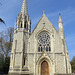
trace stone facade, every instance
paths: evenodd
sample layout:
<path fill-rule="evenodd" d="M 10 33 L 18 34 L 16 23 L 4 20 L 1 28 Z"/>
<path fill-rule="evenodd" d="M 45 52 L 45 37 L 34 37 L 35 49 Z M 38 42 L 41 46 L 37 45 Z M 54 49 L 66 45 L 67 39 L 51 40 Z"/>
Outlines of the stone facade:
<path fill-rule="evenodd" d="M 46 75 L 47 73 L 47 75 L 62 74 L 70 74 L 71 72 L 71 67 L 69 59 L 68 51 L 64 35 L 63 23 L 61 17 L 59 13 L 59 22 L 58 20 L 59 27 L 59 31 L 56 30 L 52 24 L 48 19 L 44 13 L 43 15 L 38 23 L 32 32 L 31 31 L 31 23 L 30 18 L 27 12 L 27 5 L 26 0 L 23 0 L 23 4 L 22 7 L 21 12 L 18 17 L 18 20 L 15 20 L 15 24 L 14 35 L 12 48 L 10 60 L 10 68 L 9 73 L 25 74 L 28 75 L 28 74 L 35 75 L 43 75 L 43 73 L 42 68 L 41 68 L 43 64 L 47 65 L 49 67 L 44 66 L 42 67 L 49 69 L 46 71 L 48 72 L 44 74 Z"/>

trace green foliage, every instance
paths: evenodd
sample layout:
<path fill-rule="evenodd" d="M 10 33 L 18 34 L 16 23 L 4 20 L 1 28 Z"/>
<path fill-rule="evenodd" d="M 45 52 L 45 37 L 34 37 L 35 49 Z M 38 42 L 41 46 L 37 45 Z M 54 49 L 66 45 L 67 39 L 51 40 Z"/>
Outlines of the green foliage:
<path fill-rule="evenodd" d="M 75 55 L 72 59 L 72 61 L 75 61 Z"/>
<path fill-rule="evenodd" d="M 0 72 L 3 72 L 4 60 L 5 59 L 1 59 L 0 62 Z"/>
<path fill-rule="evenodd" d="M 9 58 L 10 57 L 11 48 L 12 48 L 12 41 L 13 41 L 13 31 L 15 30 L 13 28 L 10 27 L 10 28 L 7 29 L 5 32 L 0 32 L 0 53 L 2 53 L 3 55 L 4 56 L 3 58 L 0 59 L 0 72 L 3 72 L 7 74 L 9 70 L 10 58 Z M 5 58 L 4 57 L 5 57 Z M 3 59 L 4 58 L 4 59 Z"/>
<path fill-rule="evenodd" d="M 6 73 L 7 74 L 9 70 L 10 58 L 8 57 L 6 57 L 5 60 L 3 68 L 4 68 L 4 73 Z"/>
<path fill-rule="evenodd" d="M 71 62 L 70 61 L 71 64 L 73 74 L 75 71 L 75 56 L 74 56 Z"/>
<path fill-rule="evenodd" d="M 4 61 L 4 59 L 1 59 L 0 64 L 0 72 L 2 72 L 6 74 L 7 74 L 9 70 L 10 58 L 8 57 L 6 57 Z"/>

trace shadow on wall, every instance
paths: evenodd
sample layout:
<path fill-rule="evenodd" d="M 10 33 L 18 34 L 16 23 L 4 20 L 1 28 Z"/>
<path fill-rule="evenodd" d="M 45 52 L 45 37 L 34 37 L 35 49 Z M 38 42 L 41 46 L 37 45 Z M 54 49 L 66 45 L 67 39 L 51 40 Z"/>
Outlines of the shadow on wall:
<path fill-rule="evenodd" d="M 55 74 L 55 75 L 75 75 L 73 72 L 72 74 Z M 20 74 L 0 74 L 0 75 L 20 75 Z M 21 74 L 21 75 L 27 75 L 27 74 Z M 29 74 L 28 74 L 29 75 Z M 31 74 L 30 75 L 31 75 Z"/>

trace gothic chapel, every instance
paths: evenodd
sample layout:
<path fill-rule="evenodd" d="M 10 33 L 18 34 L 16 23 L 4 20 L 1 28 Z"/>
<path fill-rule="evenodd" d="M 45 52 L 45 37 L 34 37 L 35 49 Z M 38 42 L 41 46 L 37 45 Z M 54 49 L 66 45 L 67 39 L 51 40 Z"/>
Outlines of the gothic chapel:
<path fill-rule="evenodd" d="M 23 2 L 20 14 L 18 15 L 18 19 L 15 20 L 15 22 L 14 35 L 12 48 L 10 60 L 10 65 L 9 74 L 15 74 L 32 75 L 53 75 L 64 74 L 62 75 L 66 74 L 70 74 L 71 72 L 71 66 L 70 64 L 68 51 L 65 39 L 63 25 L 62 19 L 59 13 L 59 20 L 58 22 L 59 30 L 58 32 L 46 16 L 44 13 L 43 15 L 36 26 L 32 32 L 31 31 L 31 22 L 29 14 L 28 16 L 27 7 L 27 0 L 23 0 Z"/>

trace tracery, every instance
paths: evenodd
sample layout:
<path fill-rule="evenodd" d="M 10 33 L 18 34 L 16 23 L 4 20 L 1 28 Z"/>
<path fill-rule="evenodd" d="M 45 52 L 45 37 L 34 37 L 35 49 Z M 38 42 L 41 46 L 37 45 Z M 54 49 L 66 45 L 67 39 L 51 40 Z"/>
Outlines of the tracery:
<path fill-rule="evenodd" d="M 38 52 L 43 52 L 44 50 L 48 52 L 51 51 L 50 42 L 50 38 L 49 34 L 45 31 L 41 32 L 38 36 Z"/>

